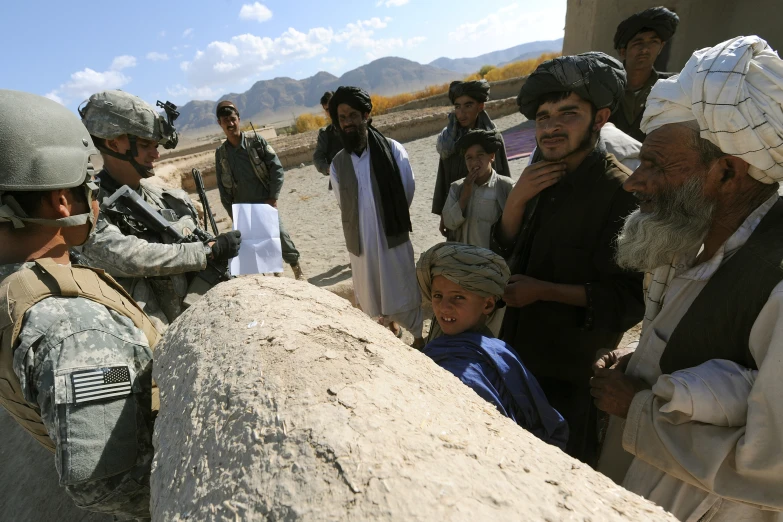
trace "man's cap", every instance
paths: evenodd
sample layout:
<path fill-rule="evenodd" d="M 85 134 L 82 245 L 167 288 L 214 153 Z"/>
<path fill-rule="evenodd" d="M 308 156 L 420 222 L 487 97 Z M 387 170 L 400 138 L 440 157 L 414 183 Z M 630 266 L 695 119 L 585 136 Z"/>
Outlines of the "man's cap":
<path fill-rule="evenodd" d="M 679 18 L 677 14 L 664 7 L 653 7 L 636 13 L 624 20 L 618 25 L 614 38 L 614 45 L 615 49 L 625 48 L 627 44 L 635 35 L 644 30 L 651 30 L 656 32 L 662 41 L 668 41 L 674 34 L 679 23 Z"/>
<path fill-rule="evenodd" d="M 220 117 L 220 110 L 227 107 L 232 109 L 236 112 L 237 116 L 239 116 L 239 112 L 237 108 L 233 102 L 229 100 L 223 100 L 217 104 L 216 111 L 216 117 Z"/>

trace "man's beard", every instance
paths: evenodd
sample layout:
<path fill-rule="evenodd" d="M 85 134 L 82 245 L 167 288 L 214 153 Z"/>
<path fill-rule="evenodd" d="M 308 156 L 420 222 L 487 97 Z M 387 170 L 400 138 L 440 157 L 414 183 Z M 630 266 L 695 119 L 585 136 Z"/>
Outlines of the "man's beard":
<path fill-rule="evenodd" d="M 360 152 L 364 150 L 367 146 L 367 142 L 368 124 L 366 120 L 364 120 L 359 124 L 357 125 L 355 131 L 347 132 L 340 128 L 340 133 L 342 140 L 343 146 L 349 153 Z"/>
<path fill-rule="evenodd" d="M 654 198 L 655 210 L 650 213 L 643 213 L 638 209 L 629 215 L 617 239 L 616 263 L 622 268 L 640 271 L 651 271 L 658 267 L 671 263 L 676 254 L 693 254 L 697 248 L 701 246 L 711 226 L 716 204 L 705 197 L 703 191 L 705 180 L 703 176 L 698 175 L 689 179 L 679 188 L 665 191 Z"/>
<path fill-rule="evenodd" d="M 537 141 L 537 145 L 542 154 L 543 160 L 552 162 L 561 161 L 574 154 L 587 150 L 591 150 L 595 147 L 597 136 L 592 130 L 595 123 L 595 115 L 594 115 L 585 130 L 582 138 L 576 148 L 558 156 L 547 156 L 544 150 Z M 563 137 L 561 138 L 569 139 L 566 133 L 556 133 L 541 136 L 541 139 Z"/>

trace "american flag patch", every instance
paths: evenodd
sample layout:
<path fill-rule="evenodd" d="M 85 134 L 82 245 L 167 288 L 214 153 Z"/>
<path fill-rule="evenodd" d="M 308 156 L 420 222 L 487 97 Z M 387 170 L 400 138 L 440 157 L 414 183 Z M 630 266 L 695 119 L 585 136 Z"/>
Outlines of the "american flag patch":
<path fill-rule="evenodd" d="M 78 371 L 71 374 L 74 393 L 74 403 L 81 403 L 125 396 L 130 394 L 132 388 L 129 370 L 127 366 L 112 367 Z"/>

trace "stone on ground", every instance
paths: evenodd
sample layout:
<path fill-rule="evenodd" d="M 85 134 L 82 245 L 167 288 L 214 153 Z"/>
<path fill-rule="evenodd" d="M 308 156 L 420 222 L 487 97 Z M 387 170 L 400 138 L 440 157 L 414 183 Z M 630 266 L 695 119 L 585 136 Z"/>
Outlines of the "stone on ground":
<path fill-rule="evenodd" d="M 170 327 L 156 352 L 155 378 L 162 391 L 162 407 L 155 429 L 156 454 L 152 478 L 152 511 L 154 520 L 549 520 L 610 521 L 675 520 L 670 515 L 519 428 L 460 382 L 339 297 L 311 285 L 286 278 L 243 277 L 218 286 Z"/>

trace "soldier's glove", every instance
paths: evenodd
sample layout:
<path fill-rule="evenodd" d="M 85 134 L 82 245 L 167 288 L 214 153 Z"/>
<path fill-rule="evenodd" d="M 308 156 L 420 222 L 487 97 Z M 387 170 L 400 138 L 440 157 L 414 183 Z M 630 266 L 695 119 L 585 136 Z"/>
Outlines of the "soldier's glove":
<path fill-rule="evenodd" d="M 237 230 L 235 231 L 230 231 L 217 236 L 213 245 L 212 246 L 212 256 L 214 261 L 226 261 L 237 256 L 240 248 L 241 236 L 241 232 Z"/>

